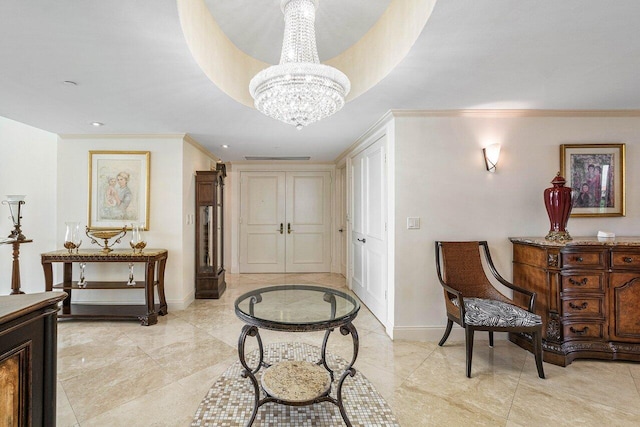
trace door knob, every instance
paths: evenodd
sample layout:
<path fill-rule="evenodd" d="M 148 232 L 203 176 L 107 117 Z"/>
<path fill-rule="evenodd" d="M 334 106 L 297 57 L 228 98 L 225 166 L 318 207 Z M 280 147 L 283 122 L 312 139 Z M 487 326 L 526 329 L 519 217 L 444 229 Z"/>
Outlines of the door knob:
<path fill-rule="evenodd" d="M 291 229 L 291 225 L 289 222 L 287 225 L 287 233 L 290 234 L 291 234 L 292 231 L 295 231 Z"/>
<path fill-rule="evenodd" d="M 363 243 L 366 243 L 366 238 L 362 238 L 364 239 L 356 239 L 359 241 Z"/>
<path fill-rule="evenodd" d="M 280 223 L 280 227 L 279 230 L 280 234 L 283 234 L 283 223 Z"/>
<path fill-rule="evenodd" d="M 338 231 L 342 233 L 344 231 L 343 228 L 340 228 Z"/>

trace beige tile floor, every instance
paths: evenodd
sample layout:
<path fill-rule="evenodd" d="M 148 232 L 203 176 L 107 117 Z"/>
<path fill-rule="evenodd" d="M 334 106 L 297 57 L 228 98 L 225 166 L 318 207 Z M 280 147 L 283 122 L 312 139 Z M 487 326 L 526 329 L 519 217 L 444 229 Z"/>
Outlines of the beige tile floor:
<path fill-rule="evenodd" d="M 566 369 L 545 363 L 546 380 L 538 379 L 532 355 L 507 341 L 499 340 L 493 350 L 478 338 L 474 351 L 473 378 L 467 379 L 464 374 L 464 342 L 448 342 L 442 349 L 434 342 L 390 341 L 383 328 L 364 306 L 354 322 L 360 334 L 360 351 L 355 367 L 371 381 L 389 404 L 403 427 L 428 426 L 548 426 L 552 425 L 613 426 L 640 426 L 640 364 L 618 362 L 576 361 Z M 280 274 L 227 275 L 228 289 L 220 300 L 197 300 L 184 311 L 172 311 L 154 326 L 142 327 L 136 322 L 96 322 L 62 321 L 59 326 L 57 426 L 188 426 L 197 407 L 214 381 L 237 357 L 237 340 L 242 324 L 234 314 L 233 303 L 241 293 L 269 284 L 306 283 L 345 288 L 343 276 L 332 274 L 284 275 Z M 285 334 L 266 331 L 262 334 L 264 342 L 299 341 L 320 345 L 322 334 Z M 330 351 L 350 358 L 350 338 L 334 334 L 329 343 Z"/>

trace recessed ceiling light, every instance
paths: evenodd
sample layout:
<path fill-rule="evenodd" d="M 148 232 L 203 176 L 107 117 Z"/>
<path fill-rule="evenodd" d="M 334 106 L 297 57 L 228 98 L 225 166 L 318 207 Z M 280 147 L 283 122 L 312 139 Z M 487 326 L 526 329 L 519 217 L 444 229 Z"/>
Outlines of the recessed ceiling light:
<path fill-rule="evenodd" d="M 77 83 L 74 81 L 67 80 L 63 82 L 64 84 L 72 86 L 77 86 Z"/>
<path fill-rule="evenodd" d="M 229 145 L 225 144 L 221 145 L 222 148 L 229 148 Z"/>
<path fill-rule="evenodd" d="M 92 122 L 91 124 L 92 126 L 97 127 L 104 126 L 104 123 L 98 122 Z"/>

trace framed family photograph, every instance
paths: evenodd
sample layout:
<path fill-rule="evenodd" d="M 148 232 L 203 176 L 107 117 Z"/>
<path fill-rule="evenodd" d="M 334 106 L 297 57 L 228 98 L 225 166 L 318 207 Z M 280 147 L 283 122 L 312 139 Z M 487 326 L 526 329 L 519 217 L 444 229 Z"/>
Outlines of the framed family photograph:
<path fill-rule="evenodd" d="M 573 202 L 572 217 L 602 217 L 625 216 L 625 143 L 616 144 L 564 144 L 560 146 L 560 166 L 561 174 L 567 181 L 566 185 L 572 189 Z"/>
<path fill-rule="evenodd" d="M 88 227 L 95 229 L 131 227 L 133 223 L 144 223 L 144 229 L 148 231 L 149 217 L 149 207 L 150 151 L 89 151 L 89 188 Z"/>

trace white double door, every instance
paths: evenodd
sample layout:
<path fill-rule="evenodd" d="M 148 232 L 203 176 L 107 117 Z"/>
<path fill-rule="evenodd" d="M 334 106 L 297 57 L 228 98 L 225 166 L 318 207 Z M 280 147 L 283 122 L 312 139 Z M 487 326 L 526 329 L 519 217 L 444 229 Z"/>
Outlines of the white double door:
<path fill-rule="evenodd" d="M 240 258 L 239 263 L 240 272 L 245 273 L 320 272 L 331 272 L 331 173 L 326 171 L 288 171 L 286 172 L 241 172 Z"/>
<path fill-rule="evenodd" d="M 352 214 L 350 244 L 351 248 L 351 275 L 350 280 L 352 289 L 361 300 L 383 324 L 387 319 L 387 243 L 386 208 L 387 202 L 385 141 L 383 137 L 354 157 L 351 162 L 351 210 Z"/>

